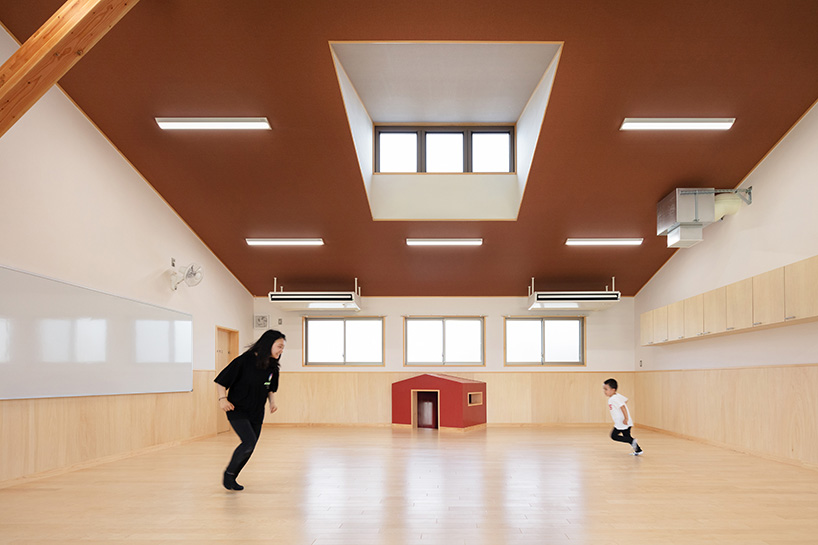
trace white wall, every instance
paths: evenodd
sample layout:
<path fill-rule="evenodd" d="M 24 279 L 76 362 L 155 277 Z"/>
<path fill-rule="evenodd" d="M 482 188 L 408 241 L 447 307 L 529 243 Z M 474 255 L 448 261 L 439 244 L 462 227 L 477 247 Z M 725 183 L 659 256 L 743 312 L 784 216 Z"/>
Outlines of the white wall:
<path fill-rule="evenodd" d="M 192 314 L 194 325 L 193 369 L 215 369 L 215 329 L 217 325 L 239 330 L 241 343 L 249 342 L 252 331 L 253 297 L 220 262 L 154 190 L 59 89 L 53 88 L 0 139 L 0 264 L 43 275 L 87 287 Z M 168 271 L 171 257 L 183 264 L 198 262 L 205 270 L 204 281 L 193 289 L 182 285 L 176 293 L 171 290 Z M 18 48 L 17 42 L 0 27 L 0 65 Z"/>
<path fill-rule="evenodd" d="M 282 330 L 287 337 L 287 346 L 282 362 L 282 370 L 316 372 L 325 371 L 373 371 L 444 372 L 448 369 L 454 372 L 503 371 L 587 371 L 634 371 L 634 346 L 633 298 L 625 298 L 609 309 L 589 313 L 586 322 L 586 341 L 587 365 L 583 367 L 571 366 L 525 366 L 503 367 L 504 347 L 503 316 L 531 316 L 527 310 L 526 297 L 362 297 L 362 309 L 359 316 L 386 316 L 386 364 L 382 367 L 302 367 L 302 313 L 280 310 L 264 298 L 255 298 L 255 314 L 270 315 L 271 328 Z M 485 316 L 486 365 L 482 367 L 403 367 L 403 316 L 452 315 Z M 257 337 L 263 330 L 255 330 Z"/>
<path fill-rule="evenodd" d="M 818 362 L 818 323 L 794 325 L 771 330 L 755 331 L 658 347 L 639 347 L 638 330 L 639 315 L 643 312 L 711 290 L 818 254 L 818 215 L 815 208 L 818 203 L 818 108 L 814 107 L 791 130 L 743 182 L 739 187 L 752 187 L 753 202 L 750 206 L 743 205 L 737 214 L 705 228 L 702 242 L 690 248 L 679 250 L 636 296 L 635 308 L 637 359 L 643 362 L 642 369 L 681 369 L 814 363 Z"/>

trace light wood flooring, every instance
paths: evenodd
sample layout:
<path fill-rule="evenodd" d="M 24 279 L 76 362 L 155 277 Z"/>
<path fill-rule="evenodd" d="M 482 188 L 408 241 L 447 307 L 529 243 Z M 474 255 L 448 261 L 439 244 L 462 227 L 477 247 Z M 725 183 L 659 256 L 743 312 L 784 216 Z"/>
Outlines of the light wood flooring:
<path fill-rule="evenodd" d="M 818 543 L 818 472 L 648 431 L 635 432 L 646 450 L 642 457 L 630 457 L 628 446 L 611 441 L 602 427 L 495 427 L 466 433 L 384 428 L 266 427 L 252 459 L 238 479 L 247 489 L 232 493 L 221 488 L 221 472 L 238 440 L 230 433 L 89 468 L 0 489 L 0 544 L 86 543 L 171 544 L 234 543 L 305 545 L 429 545 L 578 544 L 593 545 L 802 545 Z"/>

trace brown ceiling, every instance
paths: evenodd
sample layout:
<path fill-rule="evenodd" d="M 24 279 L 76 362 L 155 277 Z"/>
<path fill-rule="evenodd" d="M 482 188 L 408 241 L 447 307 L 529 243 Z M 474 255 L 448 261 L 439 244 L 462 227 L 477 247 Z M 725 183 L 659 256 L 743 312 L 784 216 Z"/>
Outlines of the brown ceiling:
<path fill-rule="evenodd" d="M 818 2 L 811 0 L 684 1 L 680 2 L 587 0 L 429 1 L 143 0 L 59 82 L 64 89 L 254 296 L 267 294 L 276 276 L 287 291 L 351 289 L 357 276 L 364 296 L 524 295 L 533 276 L 538 290 L 603 289 L 613 275 L 623 295 L 634 295 L 672 254 L 664 237 L 656 237 L 656 203 L 675 187 L 735 188 L 818 97 Z M 346 40 L 445 41 L 563 41 L 565 45 L 518 219 L 513 222 L 374 222 L 370 212 L 327 42 Z M 268 116 L 273 131 L 241 133 L 162 132 L 153 121 L 156 116 Z M 631 133 L 617 130 L 623 117 L 736 117 L 732 131 L 713 133 Z M 62 0 L 0 0 L 0 21 L 23 42 L 62 4 Z M 482 248 L 406 248 L 405 237 L 483 237 Z M 645 237 L 643 246 L 605 249 L 563 246 L 566 237 Z M 321 248 L 250 248 L 245 237 L 319 237 L 326 241 Z"/>

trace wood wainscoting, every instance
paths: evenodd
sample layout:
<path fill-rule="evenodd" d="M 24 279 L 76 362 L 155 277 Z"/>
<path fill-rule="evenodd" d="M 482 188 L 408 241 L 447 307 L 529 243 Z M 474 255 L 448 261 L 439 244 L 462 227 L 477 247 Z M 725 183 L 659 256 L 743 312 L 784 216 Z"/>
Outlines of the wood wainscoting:
<path fill-rule="evenodd" d="M 599 424 L 611 422 L 602 388 L 604 380 L 613 377 L 619 381 L 621 393 L 630 398 L 629 405 L 638 424 L 639 412 L 634 393 L 634 372 L 521 372 L 517 371 L 465 373 L 445 371 L 447 375 L 482 381 L 487 384 L 486 403 L 488 424 L 511 425 L 568 424 Z M 279 391 L 276 398 L 279 411 L 266 419 L 266 423 L 275 424 L 389 425 L 391 421 L 391 384 L 423 373 L 417 372 L 323 372 L 282 372 Z"/>
<path fill-rule="evenodd" d="M 9 400 L 0 401 L 0 486 L 18 479 L 65 470 L 132 455 L 149 449 L 216 434 L 217 421 L 216 389 L 213 383 L 214 371 L 193 371 L 193 392 L 104 396 Z"/>
<path fill-rule="evenodd" d="M 726 369 L 663 371 L 645 371 L 636 373 L 636 389 L 640 410 L 635 418 L 638 424 L 680 436 L 782 461 L 818 468 L 818 364 Z"/>

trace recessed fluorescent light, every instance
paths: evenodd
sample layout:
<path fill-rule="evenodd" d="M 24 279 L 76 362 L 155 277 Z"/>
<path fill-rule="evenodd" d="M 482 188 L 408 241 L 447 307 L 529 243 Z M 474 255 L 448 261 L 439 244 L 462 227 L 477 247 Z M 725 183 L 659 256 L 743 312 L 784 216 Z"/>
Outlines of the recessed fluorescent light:
<path fill-rule="evenodd" d="M 625 118 L 619 130 L 729 130 L 735 122 L 735 118 Z"/>
<path fill-rule="evenodd" d="M 160 128 L 166 130 L 272 130 L 266 117 L 199 117 L 177 118 L 162 118 L 156 117 L 156 121 Z"/>
<path fill-rule="evenodd" d="M 586 245 L 590 246 L 607 245 L 641 245 L 643 241 L 643 238 L 567 238 L 565 245 Z"/>
<path fill-rule="evenodd" d="M 263 239 L 247 238 L 246 241 L 248 245 L 253 246 L 317 246 L 325 244 L 322 238 L 269 238 Z"/>
<path fill-rule="evenodd" d="M 406 238 L 406 244 L 412 246 L 477 246 L 482 245 L 482 238 L 430 238 L 416 239 Z"/>

